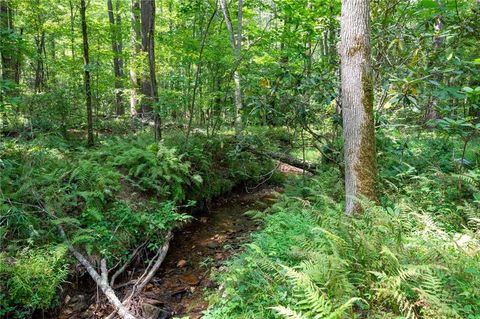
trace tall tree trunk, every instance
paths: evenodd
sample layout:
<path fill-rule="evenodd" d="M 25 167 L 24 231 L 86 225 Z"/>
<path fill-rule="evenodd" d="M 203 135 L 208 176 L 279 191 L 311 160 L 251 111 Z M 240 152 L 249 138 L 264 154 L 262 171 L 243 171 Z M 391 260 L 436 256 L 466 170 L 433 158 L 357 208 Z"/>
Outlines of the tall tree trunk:
<path fill-rule="evenodd" d="M 72 60 L 75 61 L 75 22 L 74 5 L 73 0 L 69 0 L 70 14 L 70 41 Z"/>
<path fill-rule="evenodd" d="M 93 124 L 92 105 L 91 80 L 90 68 L 89 61 L 89 51 L 88 38 L 86 16 L 86 5 L 85 0 L 80 0 L 80 9 L 81 21 L 83 44 L 84 70 L 85 99 L 86 99 L 87 125 L 87 146 L 94 146 Z"/>
<path fill-rule="evenodd" d="M 358 200 L 364 197 L 371 200 L 376 200 L 375 186 L 377 173 L 373 110 L 373 88 L 370 52 L 370 0 L 342 0 L 341 31 L 341 41 L 339 49 L 341 58 L 342 100 L 344 132 L 344 136 L 346 207 L 346 213 L 350 215 L 361 211 L 362 208 Z"/>
<path fill-rule="evenodd" d="M 34 88 L 35 92 L 42 92 L 44 88 L 45 84 L 45 65 L 44 61 L 45 43 L 45 33 L 43 30 L 39 35 L 35 36 L 36 54 L 35 79 L 34 84 Z"/>
<path fill-rule="evenodd" d="M 155 25 L 155 0 L 141 0 L 141 27 L 142 47 L 142 51 L 146 53 L 148 60 L 148 72 L 144 71 L 142 75 L 141 85 L 142 101 L 141 105 L 142 109 L 142 116 L 151 118 L 152 112 L 155 125 L 155 135 L 156 139 L 161 139 L 161 120 L 158 112 L 154 107 L 158 100 L 158 91 L 156 78 L 155 63 L 154 37 Z"/>
<path fill-rule="evenodd" d="M 435 35 L 433 40 L 434 56 L 432 60 L 429 64 L 430 67 L 433 67 L 434 61 L 433 59 L 437 59 L 437 54 L 440 50 L 444 42 L 444 38 L 441 34 L 443 27 L 443 17 L 440 13 L 435 19 L 434 28 Z M 434 120 L 439 118 L 437 110 L 438 104 L 438 99 L 436 96 L 432 96 L 431 101 L 427 105 L 427 109 L 425 115 L 425 121 L 427 122 L 431 120 Z M 443 77 L 440 71 L 434 71 L 433 78 L 436 82 L 440 83 Z M 444 5 L 443 1 L 439 0 L 436 0 L 440 8 L 443 9 Z"/>
<path fill-rule="evenodd" d="M 0 47 L 1 60 L 2 72 L 2 79 L 13 83 L 18 85 L 20 81 L 20 53 L 18 49 L 16 49 L 14 44 L 12 44 L 13 48 L 11 47 Z M 14 27 L 13 10 L 11 1 L 7 0 L 0 0 L 0 28 L 3 32 L 14 33 L 15 31 Z"/>
<path fill-rule="evenodd" d="M 229 34 L 235 60 L 235 70 L 233 75 L 235 87 L 235 111 L 234 115 L 235 119 L 235 133 L 238 138 L 242 133 L 242 116 L 241 114 L 243 106 L 241 76 L 239 69 L 239 66 L 241 58 L 242 41 L 243 31 L 243 0 L 239 0 L 238 2 L 237 23 L 236 34 L 230 16 L 226 0 L 221 0 L 220 2 Z"/>
<path fill-rule="evenodd" d="M 138 95 L 139 81 L 136 68 L 137 68 L 137 58 L 140 52 L 141 48 L 140 15 L 140 5 L 139 0 L 132 0 L 131 15 L 131 22 L 132 26 L 131 37 L 132 57 L 130 63 L 130 69 L 129 71 L 131 87 L 130 104 L 130 114 L 132 117 L 137 115 Z"/>
<path fill-rule="evenodd" d="M 111 41 L 112 50 L 114 54 L 113 61 L 113 68 L 115 79 L 115 103 L 116 115 L 120 116 L 124 114 L 124 108 L 122 96 L 123 95 L 122 88 L 122 81 L 123 73 L 122 66 L 123 64 L 121 56 L 122 54 L 121 31 L 121 20 L 119 12 L 119 0 L 116 1 L 116 6 L 117 16 L 114 15 L 112 0 L 107 0 L 107 4 L 109 20 L 110 23 Z"/>

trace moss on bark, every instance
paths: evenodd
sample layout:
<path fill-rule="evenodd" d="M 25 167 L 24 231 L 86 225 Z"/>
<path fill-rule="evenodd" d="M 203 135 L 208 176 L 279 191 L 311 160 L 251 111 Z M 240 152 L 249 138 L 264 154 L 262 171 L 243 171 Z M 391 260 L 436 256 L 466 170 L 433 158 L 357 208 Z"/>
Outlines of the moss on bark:
<path fill-rule="evenodd" d="M 361 130 L 359 155 L 356 163 L 354 167 L 357 179 L 357 197 L 362 198 L 362 197 L 374 201 L 378 201 L 376 190 L 377 174 L 376 152 L 375 131 L 374 125 L 373 106 L 374 97 L 373 94 L 373 82 L 371 74 L 368 67 L 364 67 L 362 74 L 362 88 L 363 94 L 361 102 L 364 109 L 364 113 L 366 117 Z M 361 212 L 362 208 L 359 202 L 357 203 L 354 210 L 356 212 Z"/>

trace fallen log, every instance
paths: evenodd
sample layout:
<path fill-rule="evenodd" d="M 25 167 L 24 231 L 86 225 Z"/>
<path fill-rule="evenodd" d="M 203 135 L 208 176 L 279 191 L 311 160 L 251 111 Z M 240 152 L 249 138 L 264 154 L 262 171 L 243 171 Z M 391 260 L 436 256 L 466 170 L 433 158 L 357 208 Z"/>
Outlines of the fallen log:
<path fill-rule="evenodd" d="M 116 313 L 123 319 L 135 319 L 135 318 L 117 297 L 114 291 L 111 287 L 108 282 L 108 273 L 105 259 L 101 259 L 101 274 L 98 273 L 90 262 L 77 250 L 73 246 L 67 239 L 66 235 L 62 227 L 60 226 L 58 227 L 62 238 L 64 239 L 67 244 L 70 251 L 82 265 L 87 271 L 91 277 L 100 288 L 114 308 Z"/>
<path fill-rule="evenodd" d="M 317 164 L 308 161 L 304 161 L 300 159 L 291 156 L 283 153 L 279 153 L 266 150 L 259 150 L 253 146 L 249 145 L 243 145 L 244 149 L 254 154 L 271 158 L 290 165 L 304 170 L 309 172 L 315 174 L 319 167 Z"/>

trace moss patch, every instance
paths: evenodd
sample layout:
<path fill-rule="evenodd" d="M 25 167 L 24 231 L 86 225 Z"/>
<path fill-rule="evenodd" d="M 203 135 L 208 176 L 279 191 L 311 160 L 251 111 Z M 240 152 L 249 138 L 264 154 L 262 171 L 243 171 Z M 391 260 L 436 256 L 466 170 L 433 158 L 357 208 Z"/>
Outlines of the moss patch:
<path fill-rule="evenodd" d="M 363 197 L 376 202 L 378 199 L 376 194 L 377 172 L 375 134 L 373 110 L 373 103 L 374 99 L 373 94 L 373 81 L 371 73 L 366 65 L 364 65 L 362 75 L 362 86 L 363 96 L 361 101 L 366 117 L 361 130 L 361 142 L 359 152 L 359 156 L 354 168 L 356 173 L 358 189 L 357 196 Z M 354 208 L 354 212 L 360 212 L 362 208 L 359 202 Z"/>

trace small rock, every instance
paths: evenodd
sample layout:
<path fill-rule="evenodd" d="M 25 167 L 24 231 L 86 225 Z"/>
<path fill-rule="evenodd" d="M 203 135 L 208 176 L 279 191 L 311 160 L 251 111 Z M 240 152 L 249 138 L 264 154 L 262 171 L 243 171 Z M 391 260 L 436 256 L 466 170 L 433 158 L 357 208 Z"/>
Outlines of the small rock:
<path fill-rule="evenodd" d="M 179 268 L 183 268 L 187 266 L 187 261 L 183 259 L 179 261 L 178 260 L 177 267 Z"/>
<path fill-rule="evenodd" d="M 141 307 L 144 317 L 148 319 L 152 319 L 167 318 L 165 312 L 166 314 L 166 311 L 156 306 L 152 305 L 148 303 L 143 303 Z"/>
<path fill-rule="evenodd" d="M 200 220 L 201 223 L 206 224 L 208 221 L 207 217 L 201 217 Z"/>
<path fill-rule="evenodd" d="M 189 285 L 194 286 L 198 285 L 200 281 L 199 278 L 192 274 L 184 274 L 186 275 L 182 275 L 180 278 L 181 281 Z"/>
<path fill-rule="evenodd" d="M 220 245 L 216 242 L 212 242 L 214 241 L 210 242 L 207 244 L 207 246 L 208 248 L 213 249 L 217 249 L 219 246 Z"/>

